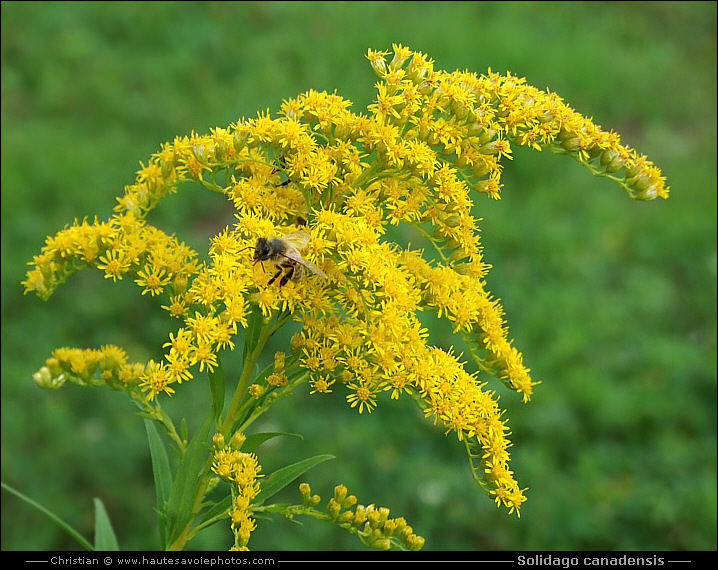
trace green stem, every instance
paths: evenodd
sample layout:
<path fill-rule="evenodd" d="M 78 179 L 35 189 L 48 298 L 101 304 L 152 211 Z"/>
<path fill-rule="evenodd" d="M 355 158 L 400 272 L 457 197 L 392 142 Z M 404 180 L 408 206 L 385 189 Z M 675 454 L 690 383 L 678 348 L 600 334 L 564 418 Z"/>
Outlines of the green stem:
<path fill-rule="evenodd" d="M 172 420 L 162 408 L 156 399 L 152 405 L 143 395 L 139 396 L 131 395 L 138 406 L 148 418 L 158 422 L 163 426 L 166 433 L 175 444 L 182 455 L 186 449 L 187 443 L 179 435 Z"/>
<path fill-rule="evenodd" d="M 353 188 L 358 188 L 365 184 L 380 168 L 376 162 L 372 162 L 369 168 L 363 171 L 350 185 Z"/>
<path fill-rule="evenodd" d="M 304 371 L 293 380 L 294 381 L 288 383 L 282 390 L 281 392 L 274 392 L 274 397 L 270 400 L 259 406 L 257 408 L 243 423 L 238 429 L 238 431 L 243 431 L 250 425 L 260 416 L 264 413 L 279 399 L 287 396 L 291 394 L 293 389 L 300 385 L 309 377 L 309 372 Z"/>
<path fill-rule="evenodd" d="M 437 244 L 435 239 L 429 234 L 416 222 L 412 222 L 411 225 L 427 238 L 427 239 L 432 245 L 440 256 L 443 261 L 448 265 L 450 265 L 448 258 L 444 254 L 441 248 Z"/>
<path fill-rule="evenodd" d="M 236 390 L 224 421 L 221 427 L 220 431 L 226 438 L 229 434 L 229 431 L 237 419 L 239 410 L 248 387 L 255 366 L 261 355 L 267 341 L 275 331 L 275 327 L 269 326 L 267 322 L 262 322 L 260 333 L 253 350 L 245 356 L 242 372 Z"/>
<path fill-rule="evenodd" d="M 224 512 L 215 516 L 201 524 L 196 527 L 191 533 L 190 539 L 191 538 L 203 529 L 208 527 L 219 521 L 227 518 L 228 514 Z"/>
<path fill-rule="evenodd" d="M 468 336 L 468 334 L 462 331 L 461 334 L 462 338 L 464 341 L 468 351 L 470 355 L 481 371 L 485 372 L 492 375 L 496 375 L 496 372 L 486 365 L 485 361 L 473 350 L 473 346 L 471 340 Z"/>

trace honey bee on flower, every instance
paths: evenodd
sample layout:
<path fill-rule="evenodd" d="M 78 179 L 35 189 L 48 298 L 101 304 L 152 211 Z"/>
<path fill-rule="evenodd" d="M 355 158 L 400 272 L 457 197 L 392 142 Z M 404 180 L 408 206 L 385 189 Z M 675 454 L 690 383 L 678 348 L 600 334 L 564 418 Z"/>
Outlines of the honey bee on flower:
<path fill-rule="evenodd" d="M 299 230 L 282 236 L 266 237 L 258 238 L 254 247 L 253 261 L 272 261 L 278 269 L 266 286 L 270 285 L 284 273 L 279 283 L 280 288 L 290 280 L 297 283 L 301 280 L 304 273 L 304 268 L 328 280 L 327 275 L 313 263 L 303 258 L 300 252 L 308 245 L 311 238 L 305 230 Z"/>

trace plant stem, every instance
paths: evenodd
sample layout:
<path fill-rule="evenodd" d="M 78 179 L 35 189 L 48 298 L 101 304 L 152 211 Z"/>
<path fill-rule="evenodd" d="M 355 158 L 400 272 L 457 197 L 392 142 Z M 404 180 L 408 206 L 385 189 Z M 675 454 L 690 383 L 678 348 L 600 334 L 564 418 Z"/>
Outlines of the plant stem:
<path fill-rule="evenodd" d="M 249 352 L 245 353 L 245 357 L 242 370 L 236 390 L 226 416 L 219 430 L 226 438 L 237 420 L 242 409 L 242 402 L 245 396 L 256 365 L 269 338 L 282 326 L 288 321 L 288 315 L 279 314 L 275 322 L 270 318 L 261 319 L 257 324 L 259 331 L 253 346 Z M 195 516 L 200 510 L 211 480 L 211 468 L 213 457 L 210 453 L 199 478 L 192 511 Z M 188 541 L 195 536 L 197 532 L 208 525 L 204 524 L 193 528 L 194 516 L 188 523 L 176 540 L 169 546 L 167 550 L 182 550 Z M 243 427 L 248 425 L 262 413 L 255 413 L 248 420 L 244 422 Z"/>
<path fill-rule="evenodd" d="M 248 387 L 255 366 L 269 337 L 276 331 L 267 321 L 261 323 L 261 329 L 255 345 L 251 352 L 246 355 L 238 385 L 220 431 L 226 438 L 229 434 L 229 431 L 237 419 L 237 415 Z"/>

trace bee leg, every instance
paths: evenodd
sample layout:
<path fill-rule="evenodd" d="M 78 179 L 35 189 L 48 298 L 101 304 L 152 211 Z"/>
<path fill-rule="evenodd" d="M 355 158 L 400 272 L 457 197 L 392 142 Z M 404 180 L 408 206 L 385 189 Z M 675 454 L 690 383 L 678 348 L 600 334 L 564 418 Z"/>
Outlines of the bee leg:
<path fill-rule="evenodd" d="M 286 272 L 282 278 L 279 284 L 280 288 L 285 285 L 292 277 L 294 273 L 295 269 L 295 265 L 289 265 Z"/>
<path fill-rule="evenodd" d="M 270 280 L 267 284 L 267 288 L 268 287 L 282 274 L 283 270 L 281 267 L 276 273 Z M 280 288 L 282 284 L 283 283 L 281 281 L 280 284 Z"/>

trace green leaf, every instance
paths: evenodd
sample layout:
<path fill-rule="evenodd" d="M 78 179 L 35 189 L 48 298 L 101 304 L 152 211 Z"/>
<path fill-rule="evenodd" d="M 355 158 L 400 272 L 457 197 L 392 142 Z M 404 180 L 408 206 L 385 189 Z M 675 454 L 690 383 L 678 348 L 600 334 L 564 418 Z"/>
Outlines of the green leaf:
<path fill-rule="evenodd" d="M 149 420 L 145 420 L 145 425 L 147 433 L 152 463 L 156 496 L 156 507 L 160 520 L 159 524 L 160 540 L 163 547 L 166 546 L 165 540 L 166 534 L 166 505 L 172 484 L 172 476 L 169 462 L 165 447 L 154 422 Z"/>
<path fill-rule="evenodd" d="M 214 421 L 213 414 L 209 414 L 190 442 L 181 461 L 170 491 L 167 503 L 167 537 L 166 544 L 172 544 L 184 529 L 191 517 L 196 496 L 197 484 L 202 470 L 206 463 L 207 457 L 207 451 L 206 444 L 209 431 Z"/>
<path fill-rule="evenodd" d="M 212 408 L 215 420 L 218 420 L 223 410 L 225 398 L 225 386 L 223 370 L 221 365 L 218 361 L 218 366 L 213 371 L 209 371 L 209 381 L 212 400 Z"/>
<path fill-rule="evenodd" d="M 325 454 L 312 457 L 280 469 L 271 474 L 265 479 L 261 481 L 261 490 L 254 503 L 257 506 L 261 505 L 266 501 L 304 473 L 321 463 L 336 458 L 332 455 Z"/>
<path fill-rule="evenodd" d="M 78 532 L 67 523 L 62 520 L 53 513 L 41 505 L 10 486 L 3 483 L 0 483 L 1 487 L 19 498 L 31 506 L 35 508 L 47 516 L 57 524 L 61 528 L 69 534 L 86 549 L 91 551 L 94 550 L 94 546 Z"/>
<path fill-rule="evenodd" d="M 95 543 L 94 547 L 96 551 L 119 551 L 119 545 L 107 512 L 101 499 L 95 497 L 93 500 L 95 508 Z"/>
<path fill-rule="evenodd" d="M 247 436 L 246 440 L 242 446 L 241 451 L 246 453 L 250 453 L 256 450 L 264 442 L 275 437 L 282 436 L 289 436 L 304 439 L 300 434 L 285 432 L 266 432 L 264 433 L 258 433 Z"/>
<path fill-rule="evenodd" d="M 248 355 L 253 351 L 257 343 L 263 323 L 263 316 L 261 310 L 258 305 L 253 305 L 248 319 L 248 325 L 245 329 L 245 338 L 243 356 L 243 362 L 247 360 Z"/>
<path fill-rule="evenodd" d="M 231 508 L 232 504 L 232 497 L 228 495 L 220 501 L 221 502 L 216 503 L 207 511 L 202 515 L 201 524 L 202 524 L 223 513 L 227 513 L 227 511 Z M 218 519 L 216 522 L 223 519 Z"/>

